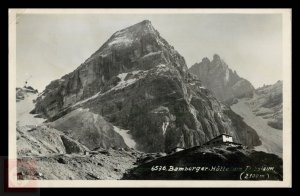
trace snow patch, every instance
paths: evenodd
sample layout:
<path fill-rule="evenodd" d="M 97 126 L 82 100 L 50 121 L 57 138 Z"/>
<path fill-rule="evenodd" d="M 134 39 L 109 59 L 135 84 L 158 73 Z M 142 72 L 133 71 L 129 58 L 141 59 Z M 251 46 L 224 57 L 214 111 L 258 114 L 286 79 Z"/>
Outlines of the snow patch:
<path fill-rule="evenodd" d="M 156 66 L 157 70 L 157 73 L 164 71 L 168 71 L 170 69 L 164 64 L 160 64 Z"/>
<path fill-rule="evenodd" d="M 131 44 L 133 40 L 128 38 L 128 36 L 117 36 L 119 37 L 115 37 L 112 41 L 108 43 L 109 46 L 116 45 L 122 45 L 120 44 L 125 45 L 129 45 Z"/>
<path fill-rule="evenodd" d="M 231 109 L 236 113 L 243 117 L 244 121 L 251 127 L 256 131 L 259 137 L 262 142 L 262 145 L 258 146 L 255 147 L 255 150 L 258 150 L 270 153 L 273 153 L 281 157 L 282 157 L 283 150 L 282 143 L 282 131 L 280 130 L 275 129 L 269 126 L 268 126 L 267 122 L 268 120 L 255 115 L 250 109 L 246 99 L 245 98 L 243 99 L 239 99 L 238 103 L 231 106 Z"/>
<path fill-rule="evenodd" d="M 168 120 L 167 122 L 163 122 L 162 128 L 163 132 L 163 135 L 165 135 L 167 128 L 169 124 Z"/>
<path fill-rule="evenodd" d="M 80 101 L 71 106 L 72 107 L 74 107 L 80 105 L 96 98 L 100 96 L 102 96 L 112 91 L 121 89 L 126 87 L 134 83 L 140 79 L 145 77 L 145 75 L 146 71 L 131 71 L 133 72 L 123 73 L 120 74 L 116 77 L 119 77 L 121 81 L 115 86 L 109 90 L 103 93 L 101 93 L 101 91 L 90 97 Z M 128 74 L 132 74 L 134 78 L 129 79 L 125 80 Z"/>
<path fill-rule="evenodd" d="M 115 126 L 112 127 L 114 127 L 114 131 L 121 135 L 126 145 L 131 148 L 135 148 L 136 147 L 136 143 L 133 139 L 131 134 L 130 136 L 129 132 L 128 134 L 129 130 L 125 130 Z"/>
<path fill-rule="evenodd" d="M 160 64 L 155 67 L 159 68 L 166 68 L 166 65 L 164 64 Z"/>
<path fill-rule="evenodd" d="M 229 71 L 230 70 L 226 69 L 225 82 L 228 82 L 229 80 Z"/>
<path fill-rule="evenodd" d="M 90 100 L 97 98 L 100 94 L 100 92 L 99 92 L 94 95 L 90 97 L 80 101 L 73 105 L 72 107 L 74 107 L 78 105 L 82 104 Z"/>
<path fill-rule="evenodd" d="M 25 99 L 18 102 L 17 101 L 16 107 L 16 111 L 17 111 L 16 115 L 17 125 L 21 126 L 30 125 L 37 125 L 41 124 L 46 120 L 42 118 L 35 118 L 34 115 L 29 113 L 34 109 L 35 105 L 36 104 L 32 101 L 35 100 L 37 98 L 37 94 L 29 93 L 27 93 Z"/>
<path fill-rule="evenodd" d="M 192 115 L 193 115 L 195 120 L 197 121 L 197 113 L 196 109 L 192 106 L 188 107 L 190 108 L 190 111 Z"/>
<path fill-rule="evenodd" d="M 101 53 L 99 56 L 103 58 L 104 58 L 110 54 L 108 53 Z"/>
<path fill-rule="evenodd" d="M 161 51 L 157 51 L 159 52 L 151 52 L 143 56 L 143 58 L 151 56 L 156 55 L 161 53 Z"/>
<path fill-rule="evenodd" d="M 162 46 L 165 46 L 163 42 L 160 41 L 160 39 L 156 39 L 157 43 Z"/>
<path fill-rule="evenodd" d="M 126 87 L 133 84 L 134 83 L 140 79 L 144 78 L 144 74 L 143 73 L 145 72 L 141 71 L 135 71 L 127 73 L 122 73 L 117 76 L 118 77 L 119 77 L 121 81 L 115 86 L 111 89 L 110 88 L 110 92 L 112 90 L 118 90 Z M 135 77 L 125 80 L 125 78 L 126 78 L 128 74 L 131 74 Z"/>

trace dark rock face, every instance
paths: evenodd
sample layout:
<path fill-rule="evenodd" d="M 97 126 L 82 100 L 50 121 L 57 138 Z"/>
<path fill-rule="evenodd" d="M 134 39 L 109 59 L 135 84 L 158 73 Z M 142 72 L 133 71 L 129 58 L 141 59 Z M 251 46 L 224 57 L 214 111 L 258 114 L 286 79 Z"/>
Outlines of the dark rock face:
<path fill-rule="evenodd" d="M 283 168 L 283 163 L 281 158 L 273 154 L 251 150 L 243 147 L 233 147 L 224 145 L 210 148 L 204 147 L 196 147 L 175 153 L 171 155 L 159 158 L 150 162 L 144 163 L 133 169 L 122 178 L 125 180 L 282 180 Z"/>
<path fill-rule="evenodd" d="M 203 85 L 210 89 L 219 100 L 227 103 L 231 104 L 234 98 L 248 97 L 252 97 L 254 90 L 254 88 L 250 82 L 243 78 L 239 77 L 235 71 L 233 72 L 228 66 L 220 57 L 219 55 L 215 54 L 211 62 L 207 57 L 203 58 L 202 62 L 194 64 L 189 70 L 189 72 L 197 76 L 203 83 Z"/>
<path fill-rule="evenodd" d="M 63 108 L 70 106 L 78 101 L 91 96 L 100 91 L 103 90 L 104 86 L 114 77 L 120 73 L 127 72 L 134 70 L 148 70 L 160 64 L 169 64 L 174 67 L 175 67 L 181 72 L 187 70 L 184 58 L 179 55 L 177 51 L 165 41 L 153 27 L 149 21 L 144 21 L 142 22 L 117 32 L 110 37 L 107 42 L 102 45 L 98 51 L 97 51 L 74 71 L 71 73 L 64 76 L 60 79 L 52 82 L 45 88 L 43 101 L 38 101 L 36 112 L 42 112 L 48 117 L 52 117 Z"/>
<path fill-rule="evenodd" d="M 82 153 L 88 149 L 88 148 L 57 130 L 49 127 L 45 125 L 34 126 L 17 126 L 17 151 L 18 157 L 27 156 L 35 156 L 57 154 L 61 154 L 68 153 L 66 154 L 77 153 Z"/>
<path fill-rule="evenodd" d="M 76 153 L 80 153 L 85 152 L 81 149 L 83 148 L 80 148 L 80 144 L 77 142 L 64 135 L 61 135 L 61 139 L 65 147 L 66 151 L 67 154 Z"/>
<path fill-rule="evenodd" d="M 124 143 L 117 133 L 112 134 L 111 127 L 105 131 L 101 126 L 97 128 L 89 126 L 85 123 L 68 123 L 68 127 L 64 127 L 64 116 L 78 108 L 88 109 L 92 113 L 101 117 L 113 125 L 130 131 L 128 132 L 136 142 L 136 149 L 147 152 L 167 151 L 175 146 L 190 147 L 200 145 L 222 133 L 231 134 L 236 142 L 240 142 L 251 147 L 261 143 L 255 131 L 246 125 L 241 118 L 235 117 L 233 112 L 211 95 L 210 91 L 204 88 L 197 78 L 188 73 L 184 58 L 165 41 L 153 27 L 149 21 L 144 21 L 117 32 L 96 52 L 73 72 L 49 84 L 43 93 L 37 100 L 34 112 L 42 114 L 55 124 L 55 122 L 62 121 L 54 128 L 66 130 L 76 130 L 76 139 L 90 148 L 101 147 L 110 147 L 106 145 L 112 142 L 119 147 L 123 147 Z M 86 134 L 90 134 L 93 129 L 97 129 L 93 142 L 87 143 Z"/>

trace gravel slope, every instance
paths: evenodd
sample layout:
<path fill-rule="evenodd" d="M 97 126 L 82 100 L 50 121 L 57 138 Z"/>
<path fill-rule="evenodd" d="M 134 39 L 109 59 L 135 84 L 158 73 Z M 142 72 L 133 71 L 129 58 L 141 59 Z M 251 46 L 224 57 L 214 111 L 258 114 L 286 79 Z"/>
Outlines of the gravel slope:
<path fill-rule="evenodd" d="M 31 93 L 29 92 L 30 93 L 25 93 L 25 95 L 24 95 L 26 98 L 17 102 L 16 107 L 17 112 L 16 113 L 17 124 L 20 126 L 29 125 L 36 125 L 40 124 L 46 120 L 42 118 L 35 118 L 33 114 L 30 114 L 30 110 L 31 111 L 34 109 L 35 105 L 33 101 L 34 100 L 37 98 L 38 94 Z"/>
<path fill-rule="evenodd" d="M 262 145 L 255 147 L 256 150 L 262 151 L 270 153 L 273 153 L 281 157 L 282 157 L 282 131 L 268 126 L 268 120 L 256 115 L 252 112 L 248 104 L 248 99 L 246 98 L 242 98 L 244 99 L 239 99 L 238 103 L 231 106 L 231 109 L 238 114 L 243 117 L 245 122 L 251 127 L 256 130 L 262 142 Z"/>

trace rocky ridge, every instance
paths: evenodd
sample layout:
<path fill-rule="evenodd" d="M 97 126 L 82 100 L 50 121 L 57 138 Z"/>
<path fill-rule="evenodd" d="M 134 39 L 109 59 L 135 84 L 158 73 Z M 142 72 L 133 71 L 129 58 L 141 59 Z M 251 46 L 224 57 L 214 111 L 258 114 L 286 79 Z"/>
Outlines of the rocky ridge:
<path fill-rule="evenodd" d="M 255 89 L 249 81 L 245 79 L 240 77 L 236 72 L 229 68 L 225 61 L 218 55 L 216 53 L 211 61 L 207 57 L 203 58 L 201 62 L 193 65 L 189 68 L 189 72 L 196 76 L 202 81 L 204 86 L 211 90 L 217 98 L 221 101 L 225 103 L 231 104 L 234 100 L 236 98 L 248 97 L 252 97 Z"/>

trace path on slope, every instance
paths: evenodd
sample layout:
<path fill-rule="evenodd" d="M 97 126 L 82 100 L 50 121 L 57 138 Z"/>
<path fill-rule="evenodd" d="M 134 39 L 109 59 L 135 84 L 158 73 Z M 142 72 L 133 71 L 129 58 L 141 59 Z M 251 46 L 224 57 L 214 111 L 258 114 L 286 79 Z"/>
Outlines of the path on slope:
<path fill-rule="evenodd" d="M 260 146 L 255 147 L 255 150 L 262 151 L 270 153 L 273 153 L 281 157 L 282 157 L 282 131 L 280 130 L 275 129 L 267 125 L 267 120 L 261 117 L 254 114 L 253 113 L 249 107 L 247 102 L 247 98 L 242 98 L 244 99 L 239 99 L 238 103 L 231 106 L 231 109 L 242 117 L 243 117 L 245 122 L 254 129 L 256 130 L 262 142 L 262 145 Z"/>

